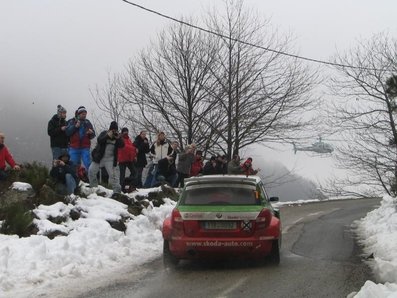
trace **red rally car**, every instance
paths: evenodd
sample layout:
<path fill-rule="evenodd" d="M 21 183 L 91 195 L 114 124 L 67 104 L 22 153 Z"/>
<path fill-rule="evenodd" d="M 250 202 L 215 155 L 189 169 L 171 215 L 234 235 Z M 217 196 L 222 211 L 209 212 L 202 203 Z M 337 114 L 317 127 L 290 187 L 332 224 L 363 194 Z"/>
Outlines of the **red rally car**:
<path fill-rule="evenodd" d="M 178 202 L 170 216 L 165 219 L 162 230 L 164 240 L 163 255 L 165 266 L 176 266 L 181 259 L 240 257 L 261 258 L 267 257 L 274 263 L 278 264 L 280 260 L 281 232 L 281 224 L 279 210 L 273 208 L 270 202 L 279 201 L 277 197 L 268 197 L 261 179 L 256 176 L 228 175 L 210 175 L 185 179 L 185 185 Z"/>

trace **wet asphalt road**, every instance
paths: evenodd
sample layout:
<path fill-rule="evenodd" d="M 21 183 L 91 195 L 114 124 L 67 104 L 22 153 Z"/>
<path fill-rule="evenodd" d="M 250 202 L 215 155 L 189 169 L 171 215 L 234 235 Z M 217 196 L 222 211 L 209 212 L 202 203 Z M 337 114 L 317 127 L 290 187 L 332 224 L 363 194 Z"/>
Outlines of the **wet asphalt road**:
<path fill-rule="evenodd" d="M 373 199 L 334 201 L 306 204 L 299 206 L 285 206 L 281 208 L 281 214 L 283 225 L 283 241 L 281 251 L 281 261 L 280 266 L 250 261 L 207 262 L 209 263 L 185 261 L 181 262 L 176 270 L 164 269 L 161 258 L 145 265 L 141 273 L 135 271 L 123 276 L 123 282 L 114 281 L 112 285 L 89 291 L 78 298 L 89 297 L 103 298 L 108 297 L 160 297 L 164 298 L 171 297 L 220 297 L 345 297 L 352 292 L 359 290 L 366 280 L 373 278 L 369 269 L 362 260 L 360 247 L 357 246 L 351 227 L 353 221 L 362 218 L 379 204 L 379 200 Z"/>

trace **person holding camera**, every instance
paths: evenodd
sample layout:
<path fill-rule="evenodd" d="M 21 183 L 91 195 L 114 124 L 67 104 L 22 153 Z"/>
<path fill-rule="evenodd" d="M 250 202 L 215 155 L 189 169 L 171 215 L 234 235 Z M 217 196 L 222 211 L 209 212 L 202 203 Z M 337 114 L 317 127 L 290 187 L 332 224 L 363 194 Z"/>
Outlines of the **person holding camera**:
<path fill-rule="evenodd" d="M 57 107 L 57 113 L 49 120 L 47 130 L 48 134 L 50 137 L 50 144 L 52 152 L 53 158 L 51 159 L 55 160 L 61 155 L 68 152 L 69 137 L 66 134 L 67 123 L 66 120 L 66 115 L 67 111 L 63 106 L 59 105 Z"/>
<path fill-rule="evenodd" d="M 75 168 L 72 161 L 70 161 L 70 157 L 68 153 L 62 153 L 58 158 L 53 161 L 53 166 L 50 172 L 50 175 L 57 183 L 56 189 L 58 193 L 63 194 L 69 195 L 73 194 L 78 184 L 78 178 L 76 174 Z M 66 191 L 65 189 L 66 186 Z"/>
<path fill-rule="evenodd" d="M 112 121 L 110 125 L 109 130 L 102 131 L 99 135 L 97 139 L 97 144 L 91 153 L 92 157 L 92 162 L 89 168 L 88 173 L 90 187 L 98 187 L 98 182 L 97 175 L 101 167 L 105 168 L 109 176 L 109 180 L 112 186 L 114 196 L 121 193 L 120 177 L 120 173 L 118 165 L 118 149 L 124 147 L 124 142 L 122 137 L 118 132 L 118 125 L 116 121 Z"/>
<path fill-rule="evenodd" d="M 146 136 L 147 132 L 143 130 L 144 131 L 141 131 L 139 135 L 137 135 L 133 143 L 137 150 L 137 158 L 135 166 L 137 174 L 136 177 L 136 187 L 138 188 L 142 188 L 143 186 L 142 176 L 143 170 L 146 166 L 147 165 L 147 161 L 146 154 L 150 152 L 150 149 L 149 142 Z"/>
<path fill-rule="evenodd" d="M 252 158 L 250 157 L 241 165 L 242 171 L 243 169 L 243 174 L 247 175 L 256 175 L 260 170 L 259 168 L 255 170 L 253 169 L 252 164 Z"/>
<path fill-rule="evenodd" d="M 75 118 L 69 119 L 66 130 L 66 134 L 69 138 L 69 150 L 70 158 L 76 166 L 80 165 L 82 160 L 84 165 L 87 170 L 91 163 L 90 153 L 91 141 L 95 136 L 95 132 L 93 126 L 90 121 L 86 119 L 87 111 L 84 106 L 80 106 L 75 113 Z"/>

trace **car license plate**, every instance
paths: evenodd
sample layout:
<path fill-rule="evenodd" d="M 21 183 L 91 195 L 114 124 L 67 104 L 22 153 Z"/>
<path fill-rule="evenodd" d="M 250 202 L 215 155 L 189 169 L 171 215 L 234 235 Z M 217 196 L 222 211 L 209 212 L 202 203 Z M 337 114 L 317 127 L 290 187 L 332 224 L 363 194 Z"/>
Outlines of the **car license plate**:
<path fill-rule="evenodd" d="M 202 223 L 205 229 L 213 230 L 216 229 L 236 229 L 236 222 L 234 221 L 206 221 Z"/>

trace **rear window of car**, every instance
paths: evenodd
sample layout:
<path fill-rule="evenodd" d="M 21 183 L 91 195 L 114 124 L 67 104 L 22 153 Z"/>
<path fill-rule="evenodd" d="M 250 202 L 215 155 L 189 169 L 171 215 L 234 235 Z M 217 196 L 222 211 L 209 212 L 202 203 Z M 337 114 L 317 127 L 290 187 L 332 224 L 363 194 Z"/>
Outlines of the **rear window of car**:
<path fill-rule="evenodd" d="M 257 198 L 255 185 L 243 184 L 207 184 L 203 185 L 197 185 L 187 186 L 182 196 L 181 204 L 185 205 L 257 205 L 261 204 L 260 199 Z"/>

